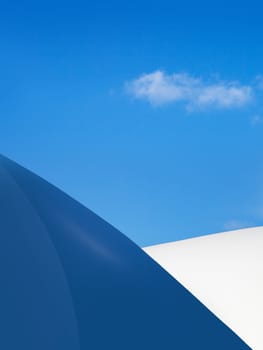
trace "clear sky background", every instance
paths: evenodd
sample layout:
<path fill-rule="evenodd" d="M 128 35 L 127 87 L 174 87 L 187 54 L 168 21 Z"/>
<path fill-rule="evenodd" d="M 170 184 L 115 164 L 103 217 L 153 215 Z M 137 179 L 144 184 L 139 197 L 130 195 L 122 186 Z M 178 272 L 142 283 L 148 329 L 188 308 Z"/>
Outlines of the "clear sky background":
<path fill-rule="evenodd" d="M 260 2 L 202 1 L 99 1 L 46 1 L 2 1 L 0 13 L 1 75 L 0 92 L 0 149 L 1 153 L 26 166 L 62 189 L 97 213 L 142 246 L 231 229 L 263 224 L 263 7 Z"/>

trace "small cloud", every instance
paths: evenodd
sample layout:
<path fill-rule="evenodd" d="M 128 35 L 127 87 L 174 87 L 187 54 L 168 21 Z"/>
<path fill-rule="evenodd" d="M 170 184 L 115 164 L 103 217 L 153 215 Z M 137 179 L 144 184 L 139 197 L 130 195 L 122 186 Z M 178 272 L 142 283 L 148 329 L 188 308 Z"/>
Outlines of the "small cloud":
<path fill-rule="evenodd" d="M 227 221 L 224 225 L 224 229 L 227 230 L 234 230 L 248 227 L 253 226 L 251 223 L 245 221 L 235 220 L 231 220 Z"/>
<path fill-rule="evenodd" d="M 262 116 L 257 114 L 253 116 L 252 116 L 250 120 L 250 122 L 252 126 L 256 126 L 260 124 L 262 124 L 263 120 Z"/>
<path fill-rule="evenodd" d="M 174 103 L 181 102 L 185 104 L 187 110 L 201 109 L 206 108 L 231 108 L 244 106 L 251 101 L 253 93 L 252 87 L 248 85 L 242 85 L 238 82 L 228 81 L 215 81 L 217 82 L 205 81 L 200 78 L 193 77 L 185 73 L 178 73 L 169 75 L 161 71 L 156 71 L 149 74 L 144 74 L 140 76 L 132 81 L 127 83 L 127 91 L 136 98 L 145 100 L 154 105 L 161 105 L 169 103 Z"/>

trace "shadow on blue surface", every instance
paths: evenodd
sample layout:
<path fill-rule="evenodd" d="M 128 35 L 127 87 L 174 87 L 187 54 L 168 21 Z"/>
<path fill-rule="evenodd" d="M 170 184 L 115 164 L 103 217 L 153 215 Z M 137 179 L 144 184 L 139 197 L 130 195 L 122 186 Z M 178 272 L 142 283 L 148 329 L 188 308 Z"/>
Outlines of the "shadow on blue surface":
<path fill-rule="evenodd" d="M 90 350 L 163 349 L 210 349 L 250 349 L 235 334 L 220 321 L 183 287 L 131 241 L 117 230 L 92 212 L 47 182 L 12 161 L 0 156 L 0 344 L 0 350 Z"/>

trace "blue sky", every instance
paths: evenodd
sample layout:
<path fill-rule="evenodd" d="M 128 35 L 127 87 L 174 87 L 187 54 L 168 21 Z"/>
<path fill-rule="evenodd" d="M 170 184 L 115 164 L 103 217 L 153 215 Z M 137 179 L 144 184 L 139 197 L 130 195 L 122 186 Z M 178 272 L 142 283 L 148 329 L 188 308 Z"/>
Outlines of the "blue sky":
<path fill-rule="evenodd" d="M 29 1 L 2 1 L 0 16 L 1 69 L 0 140 L 0 152 L 26 166 L 62 189 L 100 215 L 142 246 L 236 228 L 263 224 L 263 86 L 262 5 L 255 2 L 217 2 L 135 1 L 128 3 L 113 1 L 95 3 L 75 1 L 48 1 L 43 2 Z"/>

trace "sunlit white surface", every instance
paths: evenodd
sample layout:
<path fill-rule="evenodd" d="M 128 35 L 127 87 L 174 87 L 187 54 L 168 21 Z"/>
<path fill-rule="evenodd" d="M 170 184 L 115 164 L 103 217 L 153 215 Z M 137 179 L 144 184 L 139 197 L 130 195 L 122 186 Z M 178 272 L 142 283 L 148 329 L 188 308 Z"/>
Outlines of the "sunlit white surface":
<path fill-rule="evenodd" d="M 263 350 L 263 227 L 256 227 L 210 235 L 143 248 L 146 252 L 199 299 L 204 304 L 248 344 L 253 350 Z"/>

